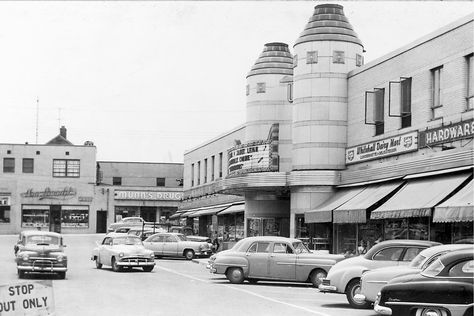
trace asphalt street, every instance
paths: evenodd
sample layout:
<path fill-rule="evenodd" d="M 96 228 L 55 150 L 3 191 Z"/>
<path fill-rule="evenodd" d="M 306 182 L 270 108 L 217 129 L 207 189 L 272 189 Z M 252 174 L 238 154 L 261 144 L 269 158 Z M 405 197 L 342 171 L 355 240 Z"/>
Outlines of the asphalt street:
<path fill-rule="evenodd" d="M 377 315 L 371 310 L 355 310 L 349 306 L 344 295 L 322 293 L 308 284 L 269 282 L 260 282 L 256 284 L 243 283 L 238 285 L 230 284 L 224 276 L 210 274 L 205 265 L 207 258 L 190 261 L 182 259 L 157 259 L 155 268 L 150 274 L 138 269 L 130 271 L 116 273 L 106 266 L 101 269 L 96 269 L 94 262 L 90 260 L 90 254 L 95 245 L 105 235 L 65 235 L 66 252 L 68 256 L 68 270 L 65 281 L 52 278 L 56 316 L 89 315 L 211 315 L 295 315 L 338 316 L 342 315 L 367 316 Z M 0 286 L 15 284 L 23 281 L 18 279 L 13 250 L 17 235 L 0 236 L 0 263 L 2 268 L 0 272 Z M 33 282 L 52 277 L 35 276 L 26 279 Z"/>

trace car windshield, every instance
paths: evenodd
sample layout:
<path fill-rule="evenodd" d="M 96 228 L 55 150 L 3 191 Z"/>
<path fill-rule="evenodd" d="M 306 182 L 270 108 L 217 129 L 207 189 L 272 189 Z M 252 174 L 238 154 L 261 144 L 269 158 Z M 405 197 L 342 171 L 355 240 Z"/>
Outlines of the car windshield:
<path fill-rule="evenodd" d="M 132 236 L 125 236 L 121 237 L 117 237 L 113 239 L 113 245 L 142 245 L 142 242 L 140 238 Z"/>
<path fill-rule="evenodd" d="M 301 242 L 293 242 L 292 244 L 295 250 L 296 255 L 297 254 L 306 253 L 310 253 L 309 249 Z"/>
<path fill-rule="evenodd" d="M 26 244 L 45 245 L 59 245 L 60 241 L 58 237 L 54 236 L 40 235 L 31 235 L 33 236 L 28 236 L 26 239 Z"/>
<path fill-rule="evenodd" d="M 410 262 L 409 267 L 414 268 L 421 268 L 421 267 L 424 262 L 426 258 L 426 257 L 420 254 L 419 254 Z"/>
<path fill-rule="evenodd" d="M 445 267 L 439 259 L 438 259 L 435 261 L 425 269 L 422 273 L 422 275 L 426 276 L 431 277 L 438 275 Z"/>
<path fill-rule="evenodd" d="M 180 242 L 181 241 L 186 241 L 186 237 L 183 235 L 176 235 Z"/>

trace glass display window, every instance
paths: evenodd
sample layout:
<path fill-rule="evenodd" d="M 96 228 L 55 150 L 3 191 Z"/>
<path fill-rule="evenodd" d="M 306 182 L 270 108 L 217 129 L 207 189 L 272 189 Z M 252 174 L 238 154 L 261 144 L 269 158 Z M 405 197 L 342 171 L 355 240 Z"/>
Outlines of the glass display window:
<path fill-rule="evenodd" d="M 452 242 L 458 242 L 463 240 L 465 241 L 472 240 L 473 238 L 473 222 L 460 222 L 456 223 L 452 223 L 453 229 Z"/>
<path fill-rule="evenodd" d="M 357 224 L 335 224 L 336 228 L 335 227 L 336 241 L 336 246 L 335 253 L 342 254 L 349 256 L 357 254 Z"/>
<path fill-rule="evenodd" d="M 26 228 L 34 227 L 45 228 L 49 228 L 50 220 L 50 205 L 22 205 L 22 222 L 21 226 Z"/>
<path fill-rule="evenodd" d="M 120 221 L 122 218 L 131 217 L 138 217 L 140 216 L 140 212 L 139 207 L 131 206 L 115 206 L 115 219 L 116 221 Z"/>
<path fill-rule="evenodd" d="M 0 223 L 10 223 L 10 200 L 10 196 L 0 196 Z"/>
<path fill-rule="evenodd" d="M 89 210 L 88 206 L 62 206 L 61 215 L 61 227 L 68 228 L 85 228 L 89 227 Z"/>

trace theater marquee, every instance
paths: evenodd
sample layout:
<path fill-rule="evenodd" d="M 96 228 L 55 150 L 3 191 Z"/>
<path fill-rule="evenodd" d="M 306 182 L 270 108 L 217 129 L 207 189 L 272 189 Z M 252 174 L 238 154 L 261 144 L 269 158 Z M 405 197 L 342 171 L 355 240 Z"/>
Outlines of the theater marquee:
<path fill-rule="evenodd" d="M 360 145 L 346 149 L 346 164 L 351 164 L 396 155 L 398 155 L 418 150 L 418 132 L 411 132 L 408 133 Z"/>
<path fill-rule="evenodd" d="M 272 150 L 271 141 L 258 141 L 236 146 L 228 151 L 228 176 L 244 173 L 274 171 L 278 170 L 278 165 L 275 165 L 272 158 Z"/>

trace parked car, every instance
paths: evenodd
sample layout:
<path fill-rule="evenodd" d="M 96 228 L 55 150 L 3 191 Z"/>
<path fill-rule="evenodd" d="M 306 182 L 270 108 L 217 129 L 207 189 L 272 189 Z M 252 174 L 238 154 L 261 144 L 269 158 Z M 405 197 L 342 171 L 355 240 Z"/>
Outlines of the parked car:
<path fill-rule="evenodd" d="M 124 226 L 116 228 L 113 232 L 118 233 L 127 233 L 133 228 L 130 226 Z"/>
<path fill-rule="evenodd" d="M 175 233 L 158 233 L 147 238 L 144 242 L 144 247 L 154 252 L 155 256 L 160 257 L 184 257 L 188 260 L 201 256 L 210 256 L 212 252 L 207 242 L 189 241 L 183 234 Z"/>
<path fill-rule="evenodd" d="M 440 243 L 430 241 L 410 240 L 387 240 L 379 243 L 370 248 L 365 255 L 349 258 L 336 264 L 328 273 L 327 278 L 323 279 L 319 288 L 321 292 L 328 292 L 345 293 L 348 301 L 351 306 L 355 308 L 368 308 L 371 304 L 363 300 L 358 300 L 355 296 L 360 293 L 360 279 L 363 272 L 369 271 L 377 268 L 402 265 L 408 265 L 416 256 L 421 251 L 425 249 L 436 245 L 440 245 Z"/>
<path fill-rule="evenodd" d="M 186 226 L 171 226 L 168 232 L 173 233 L 178 233 L 188 236 L 194 235 L 194 232 L 192 227 Z"/>
<path fill-rule="evenodd" d="M 97 269 L 101 269 L 103 265 L 111 266 L 113 271 L 117 272 L 122 270 L 124 268 L 132 268 L 137 267 L 141 268 L 146 272 L 151 272 L 155 265 L 153 252 L 144 248 L 142 240 L 139 237 L 127 234 L 119 233 L 109 233 L 104 238 L 101 243 L 97 243 L 97 247 L 93 249 L 92 253 L 91 260 L 95 261 Z"/>
<path fill-rule="evenodd" d="M 132 228 L 126 233 L 140 237 L 142 241 L 146 240 L 148 237 L 154 234 L 162 232 L 165 232 L 165 230 L 160 228 L 158 229 L 153 229 L 141 227 L 136 227 Z"/>
<path fill-rule="evenodd" d="M 462 249 L 470 248 L 474 247 L 472 245 L 462 244 L 450 244 L 446 245 L 433 246 L 422 251 L 406 266 L 401 266 L 380 268 L 365 272 L 362 275 L 360 283 L 361 286 L 360 293 L 356 295 L 355 299 L 371 303 L 375 302 L 377 295 L 385 284 L 386 285 L 388 281 L 396 277 L 411 274 L 417 274 L 423 270 L 442 255 L 451 251 Z"/>
<path fill-rule="evenodd" d="M 380 314 L 384 315 L 451 316 L 473 316 L 473 310 L 474 251 L 472 247 L 471 249 L 458 250 L 447 253 L 436 260 L 423 271 L 421 273 L 403 276 L 392 279 L 387 285 L 383 287 L 374 305 L 374 310 Z"/>
<path fill-rule="evenodd" d="M 117 229 L 121 227 L 125 227 L 140 226 L 140 227 L 144 226 L 145 221 L 140 217 L 127 217 L 123 218 L 119 221 L 115 223 L 110 224 L 108 228 L 108 232 L 113 232 Z"/>
<path fill-rule="evenodd" d="M 245 280 L 251 282 L 255 282 L 259 280 L 271 280 L 301 282 L 310 282 L 317 287 L 320 283 L 320 279 L 325 277 L 333 265 L 344 259 L 344 255 L 338 255 L 322 253 L 313 253 L 303 244 L 301 240 L 282 237 L 266 236 L 244 238 L 236 243 L 233 248 L 218 253 L 211 256 L 208 266 L 211 273 L 220 274 L 224 274 L 231 283 L 241 283 Z"/>
<path fill-rule="evenodd" d="M 61 235 L 55 232 L 35 231 L 25 231 L 20 234 L 20 239 L 17 244 L 16 262 L 19 278 L 24 278 L 26 273 L 46 273 L 57 274 L 60 279 L 65 279 L 67 268 L 67 256 L 64 251 L 63 239 Z"/>

